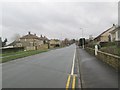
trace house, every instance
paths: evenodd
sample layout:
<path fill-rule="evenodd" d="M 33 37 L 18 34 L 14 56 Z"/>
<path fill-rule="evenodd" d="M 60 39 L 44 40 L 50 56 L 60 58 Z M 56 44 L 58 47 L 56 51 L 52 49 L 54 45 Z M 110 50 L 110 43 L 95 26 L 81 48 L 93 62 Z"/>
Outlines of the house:
<path fill-rule="evenodd" d="M 35 35 L 37 34 L 31 34 L 31 32 L 28 32 L 28 34 L 24 36 L 19 38 L 19 40 L 16 40 L 9 44 L 8 46 L 19 47 L 24 47 L 26 51 L 27 50 L 37 50 L 42 48 L 44 43 L 44 41 L 45 43 L 47 39 L 48 40 L 45 36 L 43 37 L 39 37 Z"/>
<path fill-rule="evenodd" d="M 21 41 L 23 48 L 24 46 L 26 50 L 35 50 L 39 49 L 42 44 L 43 44 L 43 40 L 39 39 L 41 38 L 35 35 L 37 34 L 32 34 L 29 32 L 28 31 L 28 35 L 26 35 L 20 38 L 20 43 Z"/>
<path fill-rule="evenodd" d="M 56 39 L 51 39 L 49 42 L 50 46 L 53 47 L 60 47 L 61 43 L 60 40 Z"/>
<path fill-rule="evenodd" d="M 42 40 L 44 44 L 47 44 L 49 40 L 46 36 L 42 36 L 41 34 L 40 38 L 41 42 Z"/>
<path fill-rule="evenodd" d="M 120 41 L 120 26 L 118 26 L 118 27 L 110 32 L 111 33 L 111 37 L 113 42 L 116 41 Z"/>
<path fill-rule="evenodd" d="M 99 43 L 102 42 L 111 42 L 112 40 L 111 36 L 112 38 L 112 36 L 110 32 L 114 30 L 116 27 L 116 25 L 114 23 L 113 26 L 105 31 L 95 38 L 94 37 L 94 41 Z"/>

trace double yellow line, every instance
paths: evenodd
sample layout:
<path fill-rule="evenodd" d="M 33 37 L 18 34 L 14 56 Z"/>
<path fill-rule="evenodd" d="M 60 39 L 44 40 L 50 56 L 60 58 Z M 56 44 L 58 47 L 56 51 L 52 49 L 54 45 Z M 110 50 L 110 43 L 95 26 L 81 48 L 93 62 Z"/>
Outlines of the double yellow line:
<path fill-rule="evenodd" d="M 71 76 L 72 78 L 72 90 L 76 90 L 75 89 L 76 75 L 74 73 L 75 60 L 76 54 L 76 47 L 75 49 L 73 59 L 72 66 L 71 73 L 72 74 L 68 75 L 68 79 L 66 85 L 66 90 L 68 90 L 70 86 L 71 82 L 70 84 L 71 80 Z"/>
<path fill-rule="evenodd" d="M 68 90 L 70 85 L 71 77 L 73 77 L 72 84 L 72 90 L 75 90 L 75 85 L 76 79 L 76 75 L 69 75 L 68 78 L 66 85 L 66 90 Z"/>

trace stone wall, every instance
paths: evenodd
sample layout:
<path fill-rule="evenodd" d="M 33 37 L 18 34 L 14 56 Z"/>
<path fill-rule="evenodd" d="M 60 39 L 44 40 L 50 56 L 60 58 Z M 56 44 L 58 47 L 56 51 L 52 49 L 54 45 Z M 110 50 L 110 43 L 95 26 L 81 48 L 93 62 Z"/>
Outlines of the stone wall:
<path fill-rule="evenodd" d="M 112 54 L 107 53 L 100 51 L 98 51 L 98 55 L 96 57 L 100 60 L 112 67 L 118 71 L 119 69 L 120 71 L 120 57 Z M 86 51 L 93 55 L 94 55 L 94 49 L 86 47 L 86 49 L 85 47 Z"/>

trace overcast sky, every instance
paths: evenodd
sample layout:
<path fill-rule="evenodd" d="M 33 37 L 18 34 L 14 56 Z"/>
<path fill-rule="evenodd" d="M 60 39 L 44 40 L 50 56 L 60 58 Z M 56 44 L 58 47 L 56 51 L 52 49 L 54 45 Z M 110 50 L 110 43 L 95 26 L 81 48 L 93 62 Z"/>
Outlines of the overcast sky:
<path fill-rule="evenodd" d="M 22 36 L 27 34 L 29 30 L 30 32 L 34 34 L 35 32 L 39 37 L 41 34 L 46 36 L 49 38 L 56 38 L 61 39 L 68 38 L 72 39 L 73 38 L 77 39 L 81 37 L 82 35 L 82 29 L 83 31 L 83 36 L 87 38 L 90 36 L 88 35 L 92 35 L 95 37 L 107 29 L 111 27 L 112 27 L 113 22 L 115 24 L 117 24 L 118 20 L 118 3 L 116 2 L 8 2 L 2 4 L 2 23 L 0 23 L 0 29 L 2 26 L 2 35 L 0 32 L 0 36 L 1 34 L 3 38 L 8 38 L 9 42 L 13 41 L 12 40 L 12 38 L 15 34 L 19 34 Z"/>

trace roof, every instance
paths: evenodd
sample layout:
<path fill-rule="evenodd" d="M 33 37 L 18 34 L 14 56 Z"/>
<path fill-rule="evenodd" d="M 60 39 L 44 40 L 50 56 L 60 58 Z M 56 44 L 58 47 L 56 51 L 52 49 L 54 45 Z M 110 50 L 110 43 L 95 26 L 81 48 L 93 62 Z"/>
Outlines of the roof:
<path fill-rule="evenodd" d="M 61 40 L 58 39 L 50 39 L 57 42 Z"/>
<path fill-rule="evenodd" d="M 17 44 L 15 43 L 22 43 L 19 41 L 13 41 L 13 42 L 7 45 L 8 46 L 13 46 Z"/>
<path fill-rule="evenodd" d="M 118 30 L 120 30 L 120 26 L 118 26 L 118 27 L 111 31 L 110 33 L 114 33 Z"/>
<path fill-rule="evenodd" d="M 38 39 L 43 40 L 48 40 L 48 38 L 46 37 L 41 37 Z"/>
<path fill-rule="evenodd" d="M 29 32 L 29 34 L 22 37 L 19 39 L 41 39 L 39 37 L 34 34 L 30 34 Z"/>
<path fill-rule="evenodd" d="M 103 32 L 95 38 L 93 39 L 96 39 L 100 37 L 102 37 L 100 36 L 107 32 L 113 28 L 113 25 L 112 27 Z"/>

